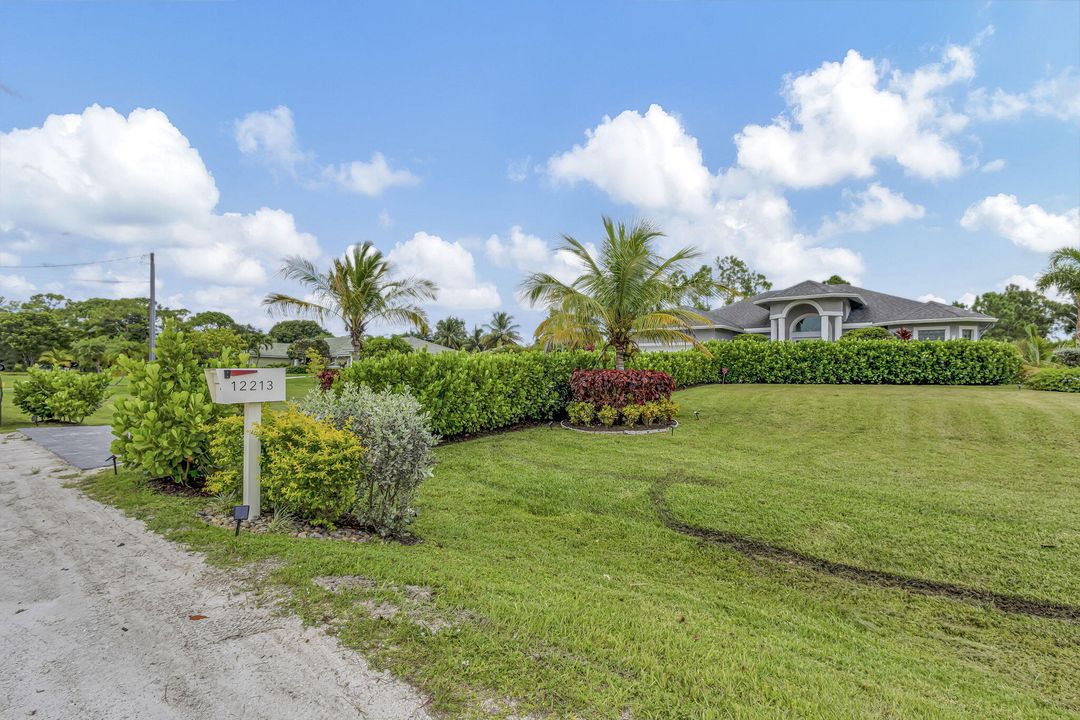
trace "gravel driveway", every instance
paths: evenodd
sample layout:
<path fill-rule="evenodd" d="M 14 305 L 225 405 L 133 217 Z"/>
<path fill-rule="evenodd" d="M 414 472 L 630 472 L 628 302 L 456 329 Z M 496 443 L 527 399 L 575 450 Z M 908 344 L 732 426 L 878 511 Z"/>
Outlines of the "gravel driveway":
<path fill-rule="evenodd" d="M 78 472 L 33 442 L 13 433 L 0 438 L 0 718 L 96 719 L 291 718 L 428 718 L 422 697 L 404 683 L 370 669 L 361 656 L 340 647 L 335 640 L 314 629 L 304 629 L 296 618 L 283 618 L 253 604 L 226 573 L 207 566 L 201 558 L 145 530 L 143 525 L 64 486 L 63 476 Z"/>

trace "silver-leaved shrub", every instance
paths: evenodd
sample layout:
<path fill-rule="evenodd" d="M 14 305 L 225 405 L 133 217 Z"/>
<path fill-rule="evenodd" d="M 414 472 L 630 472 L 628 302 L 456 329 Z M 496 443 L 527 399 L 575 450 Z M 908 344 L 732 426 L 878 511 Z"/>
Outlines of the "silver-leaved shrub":
<path fill-rule="evenodd" d="M 360 523 L 383 536 L 398 535 L 414 518 L 417 512 L 415 504 L 420 482 L 431 476 L 435 461 L 433 448 L 438 440 L 429 429 L 429 421 L 420 404 L 411 394 L 372 390 L 364 385 L 353 384 L 336 391 L 312 391 L 298 404 L 301 411 L 318 419 L 354 433 L 367 450 L 363 457 L 364 472 L 357 486 L 355 516 Z"/>

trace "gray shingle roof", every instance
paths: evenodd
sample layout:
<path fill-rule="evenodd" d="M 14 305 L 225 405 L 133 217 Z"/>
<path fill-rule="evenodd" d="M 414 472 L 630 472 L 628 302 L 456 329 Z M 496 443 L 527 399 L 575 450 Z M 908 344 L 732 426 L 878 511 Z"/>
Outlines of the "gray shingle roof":
<path fill-rule="evenodd" d="M 816 296 L 843 296 L 858 295 L 859 289 L 849 285 L 834 285 L 808 280 L 786 288 L 766 292 L 750 298 L 750 302 L 759 303 L 778 298 Z"/>
<path fill-rule="evenodd" d="M 829 285 L 814 281 L 808 280 L 786 288 L 771 291 L 722 307 L 700 313 L 713 320 L 719 326 L 743 330 L 770 326 L 768 301 L 787 297 L 832 296 L 848 297 L 853 299 L 851 312 L 845 323 L 891 324 L 923 320 L 969 320 L 981 322 L 991 322 L 995 318 L 966 308 L 960 308 L 936 302 L 922 302 L 846 284 Z"/>
<path fill-rule="evenodd" d="M 746 328 L 769 327 L 769 314 L 768 309 L 754 304 L 751 300 L 742 300 L 735 303 L 704 312 L 696 311 L 709 318 L 718 325 L 725 326 L 739 330 L 745 330 Z"/>

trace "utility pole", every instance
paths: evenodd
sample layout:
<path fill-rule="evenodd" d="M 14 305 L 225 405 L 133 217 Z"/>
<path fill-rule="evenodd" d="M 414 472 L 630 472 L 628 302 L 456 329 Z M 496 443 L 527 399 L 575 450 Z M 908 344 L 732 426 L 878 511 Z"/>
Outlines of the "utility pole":
<path fill-rule="evenodd" d="M 155 360 L 156 317 L 156 299 L 155 266 L 155 255 L 152 251 L 150 254 L 150 287 L 149 310 L 149 361 Z"/>

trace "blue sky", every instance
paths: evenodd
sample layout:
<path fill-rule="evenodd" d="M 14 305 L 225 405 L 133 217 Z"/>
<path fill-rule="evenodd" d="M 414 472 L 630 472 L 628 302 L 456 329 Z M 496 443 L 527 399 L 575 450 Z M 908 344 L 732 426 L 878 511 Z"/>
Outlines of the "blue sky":
<path fill-rule="evenodd" d="M 495 308 L 509 310 L 529 332 L 540 315 L 520 306 L 515 291 L 524 271 L 542 268 L 570 278 L 575 268 L 556 252 L 560 232 L 588 241 L 598 237 L 600 215 L 651 219 L 670 235 L 668 248 L 693 243 L 709 258 L 734 252 L 781 284 L 840 273 L 876 290 L 951 301 L 1036 277 L 1052 247 L 1080 241 L 1080 3 L 401 3 L 344 3 L 4 4 L 0 14 L 0 266 L 0 295 L 16 299 L 36 290 L 58 290 L 72 296 L 145 294 L 144 266 L 130 261 L 56 271 L 24 266 L 159 252 L 159 296 L 192 309 L 223 308 L 244 321 L 270 325 L 257 302 L 269 289 L 299 290 L 275 277 L 281 255 L 299 253 L 324 263 L 354 242 L 372 240 L 405 271 L 428 275 L 444 286 L 431 320 L 453 314 L 482 323 Z"/>

